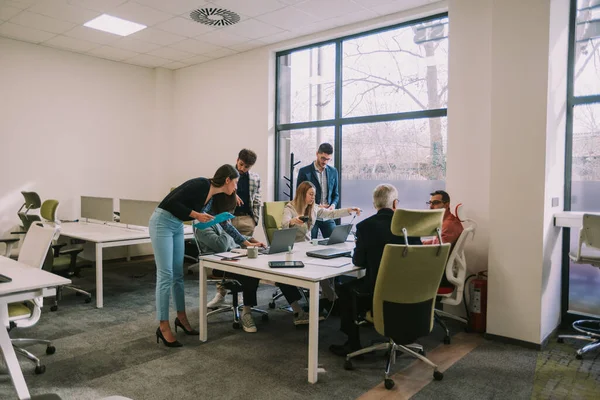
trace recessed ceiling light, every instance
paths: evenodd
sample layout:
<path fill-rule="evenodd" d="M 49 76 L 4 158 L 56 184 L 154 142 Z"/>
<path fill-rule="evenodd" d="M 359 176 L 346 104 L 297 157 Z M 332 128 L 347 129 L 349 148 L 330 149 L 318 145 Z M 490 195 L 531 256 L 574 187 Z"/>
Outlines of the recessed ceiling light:
<path fill-rule="evenodd" d="M 96 18 L 85 23 L 84 26 L 122 36 L 127 36 L 146 28 L 147 26 L 126 20 L 105 14 L 104 14 Z"/>

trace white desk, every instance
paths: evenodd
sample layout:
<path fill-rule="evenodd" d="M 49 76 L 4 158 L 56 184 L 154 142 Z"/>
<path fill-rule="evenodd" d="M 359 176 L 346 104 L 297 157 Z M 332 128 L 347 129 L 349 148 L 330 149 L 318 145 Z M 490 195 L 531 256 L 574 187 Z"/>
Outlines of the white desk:
<path fill-rule="evenodd" d="M 0 347 L 12 381 L 17 393 L 19 399 L 29 399 L 30 397 L 22 372 L 7 331 L 4 327 L 8 325 L 8 304 L 32 299 L 42 296 L 51 296 L 55 295 L 57 286 L 69 284 L 70 280 L 48 272 L 41 270 L 2 256 L 0 256 L 0 273 L 11 278 L 13 282 L 0 283 L 0 320 L 4 325 L 0 329 Z"/>
<path fill-rule="evenodd" d="M 96 308 L 103 308 L 103 258 L 102 253 L 104 248 L 126 246 L 140 244 L 151 243 L 148 228 L 135 227 L 137 228 L 128 228 L 124 225 L 118 225 L 114 223 L 88 222 L 64 222 L 61 224 L 60 235 L 63 236 L 95 243 L 96 273 Z M 185 225 L 184 235 L 186 239 L 193 238 L 192 227 Z"/>
<path fill-rule="evenodd" d="M 594 212 L 568 211 L 562 211 L 554 214 L 554 225 L 558 227 L 575 228 L 581 228 L 583 224 L 583 214 L 594 214 L 598 215 L 600 213 Z"/>
<path fill-rule="evenodd" d="M 199 301 L 200 341 L 207 341 L 207 329 L 206 268 L 215 268 L 225 271 L 305 288 L 310 291 L 309 310 L 310 315 L 309 324 L 308 365 L 308 381 L 315 384 L 318 379 L 317 373 L 318 361 L 318 332 L 319 312 L 318 308 L 319 298 L 319 281 L 357 271 L 361 269 L 350 264 L 337 268 L 306 264 L 307 262 L 319 260 L 305 256 L 306 251 L 324 248 L 329 246 L 313 246 L 308 242 L 294 244 L 294 261 L 304 261 L 306 267 L 293 269 L 283 268 L 272 269 L 268 267 L 268 261 L 284 261 L 285 253 L 270 255 L 261 255 L 256 259 L 241 258 L 237 261 L 221 261 L 219 257 L 213 256 L 202 257 L 200 262 Z M 342 244 L 331 246 L 337 248 L 345 248 L 349 250 L 354 249 L 354 243 L 347 242 Z"/>

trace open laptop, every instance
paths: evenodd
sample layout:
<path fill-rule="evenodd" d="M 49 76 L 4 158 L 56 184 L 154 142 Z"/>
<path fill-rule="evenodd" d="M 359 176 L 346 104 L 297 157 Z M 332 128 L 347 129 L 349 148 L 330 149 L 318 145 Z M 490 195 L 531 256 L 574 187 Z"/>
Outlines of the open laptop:
<path fill-rule="evenodd" d="M 352 224 L 342 224 L 336 226 L 333 231 L 331 235 L 328 239 L 324 239 L 317 242 L 320 245 L 331 245 L 335 244 L 344 243 L 348 237 L 349 234 L 352 228 Z"/>
<path fill-rule="evenodd" d="M 273 238 L 269 247 L 265 249 L 259 249 L 259 254 L 274 254 L 288 251 L 289 248 L 293 248 L 295 241 L 297 228 L 293 227 L 293 228 L 282 229 L 274 231 Z"/>
<path fill-rule="evenodd" d="M 351 250 L 345 249 L 328 248 L 324 249 L 311 251 L 306 252 L 306 256 L 324 259 L 330 259 L 340 257 L 351 256 Z"/>

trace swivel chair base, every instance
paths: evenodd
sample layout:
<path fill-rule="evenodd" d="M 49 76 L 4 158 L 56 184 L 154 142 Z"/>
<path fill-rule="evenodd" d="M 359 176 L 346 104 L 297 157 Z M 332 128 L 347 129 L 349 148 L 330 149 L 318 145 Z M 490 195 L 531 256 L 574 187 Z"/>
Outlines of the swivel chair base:
<path fill-rule="evenodd" d="M 446 324 L 441 317 L 449 318 L 463 323 L 468 326 L 468 320 L 464 318 L 455 315 L 441 310 L 435 309 L 434 312 L 434 316 L 435 322 L 439 324 L 445 332 L 444 344 L 451 344 L 451 338 L 450 331 Z"/>
<path fill-rule="evenodd" d="M 92 296 L 91 293 L 83 290 L 74 286 L 68 285 L 64 285 L 56 288 L 56 295 L 54 299 L 54 304 L 50 308 L 51 311 L 58 311 L 58 302 L 62 297 L 62 290 L 66 289 L 73 290 L 77 296 L 81 295 L 85 296 L 84 302 L 89 304 L 92 300 Z"/>
<path fill-rule="evenodd" d="M 224 287 L 229 290 L 232 297 L 232 305 L 223 306 L 216 309 L 207 313 L 207 317 L 218 314 L 226 312 L 233 312 L 233 321 L 232 325 L 234 329 L 241 329 L 240 316 L 240 311 L 243 307 L 243 304 L 238 304 L 238 295 L 241 290 L 241 285 L 236 281 L 228 281 L 224 283 Z M 261 319 L 265 322 L 269 320 L 268 312 L 258 308 L 252 307 L 251 311 L 261 314 Z"/>
<path fill-rule="evenodd" d="M 590 343 L 581 348 L 576 351 L 576 359 L 582 360 L 584 354 L 589 352 L 597 348 L 600 348 L 600 321 L 596 320 L 578 320 L 572 323 L 573 329 L 584 334 L 585 335 L 559 335 L 557 341 L 559 343 L 564 343 L 564 339 L 575 339 L 589 341 Z"/>
<path fill-rule="evenodd" d="M 388 342 L 367 347 L 351 353 L 347 354 L 344 366 L 345 370 L 350 370 L 354 369 L 351 359 L 358 356 L 380 350 L 386 350 L 388 353 L 388 358 L 386 364 L 384 383 L 386 389 L 390 390 L 394 387 L 395 383 L 390 377 L 391 375 L 391 366 L 396 362 L 396 352 L 399 351 L 415 358 L 419 359 L 429 365 L 434 369 L 433 376 L 435 380 L 443 380 L 443 373 L 438 370 L 438 366 L 425 357 L 425 352 L 422 345 L 414 343 L 412 344 L 402 345 L 396 344 L 391 338 Z"/>
<path fill-rule="evenodd" d="M 36 364 L 35 373 L 40 374 L 44 373 L 46 368 L 37 357 L 28 351 L 16 345 L 19 344 L 42 344 L 46 345 L 46 354 L 50 355 L 55 353 L 56 350 L 49 340 L 38 339 L 24 338 L 10 338 L 13 345 L 15 352 L 23 356 L 32 361 Z"/>

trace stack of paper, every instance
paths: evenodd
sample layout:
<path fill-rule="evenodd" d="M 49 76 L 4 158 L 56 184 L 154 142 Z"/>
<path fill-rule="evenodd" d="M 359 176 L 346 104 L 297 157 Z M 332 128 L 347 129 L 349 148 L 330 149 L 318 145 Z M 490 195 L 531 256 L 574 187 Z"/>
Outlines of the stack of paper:
<path fill-rule="evenodd" d="M 311 258 L 307 260 L 303 260 L 305 264 L 315 265 L 322 266 L 338 268 L 347 265 L 351 264 L 351 259 L 346 257 L 337 257 L 339 258 L 327 259 Z"/>

